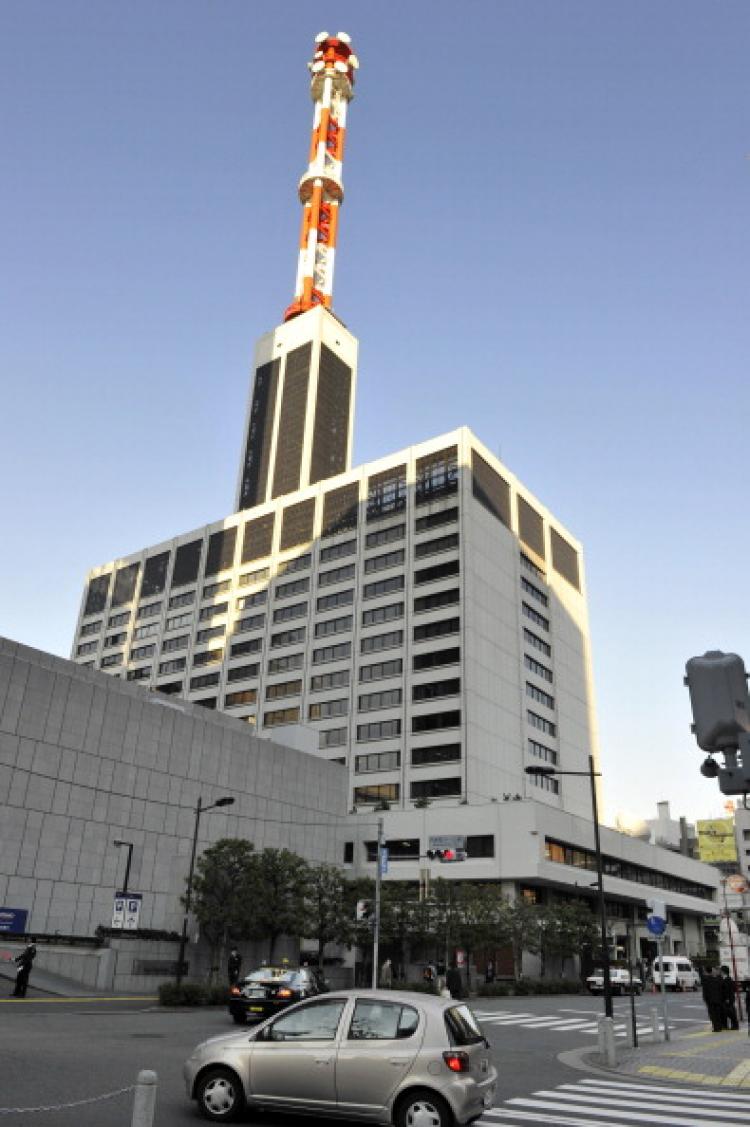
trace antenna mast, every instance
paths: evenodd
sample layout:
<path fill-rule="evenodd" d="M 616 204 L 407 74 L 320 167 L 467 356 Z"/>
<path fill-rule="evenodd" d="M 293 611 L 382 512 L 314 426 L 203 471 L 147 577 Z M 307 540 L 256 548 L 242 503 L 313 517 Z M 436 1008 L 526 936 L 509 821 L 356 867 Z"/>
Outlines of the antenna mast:
<path fill-rule="evenodd" d="M 331 308 L 338 213 L 343 199 L 342 169 L 347 105 L 353 96 L 354 74 L 359 61 L 352 51 L 350 37 L 343 31 L 334 36 L 322 31 L 315 39 L 316 48 L 312 62 L 308 63 L 311 74 L 311 96 L 315 105 L 308 168 L 299 182 L 299 197 L 303 207 L 295 297 L 283 316 L 286 321 L 318 305 Z"/>

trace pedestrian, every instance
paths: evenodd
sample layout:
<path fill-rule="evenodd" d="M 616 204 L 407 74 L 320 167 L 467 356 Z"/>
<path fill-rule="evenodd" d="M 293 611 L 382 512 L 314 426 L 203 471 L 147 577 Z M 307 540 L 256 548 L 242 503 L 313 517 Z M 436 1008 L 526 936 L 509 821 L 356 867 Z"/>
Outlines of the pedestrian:
<path fill-rule="evenodd" d="M 230 986 L 236 985 L 239 979 L 242 958 L 236 946 L 232 946 L 228 960 L 228 977 Z"/>
<path fill-rule="evenodd" d="M 388 957 L 383 963 L 381 968 L 380 983 L 382 987 L 391 989 L 393 977 L 391 960 Z"/>
<path fill-rule="evenodd" d="M 494 966 L 492 959 L 488 959 L 486 963 L 485 970 L 485 982 L 489 984 L 493 983 L 495 975 Z"/>
<path fill-rule="evenodd" d="M 739 1029 L 738 1017 L 736 1007 L 736 987 L 728 966 L 721 966 L 721 973 L 722 999 L 723 1003 L 724 1023 L 725 1029 L 728 1023 L 730 1029 L 735 1030 Z"/>
<path fill-rule="evenodd" d="M 28 983 L 31 971 L 36 954 L 35 940 L 32 936 L 29 942 L 21 953 L 14 959 L 17 966 L 16 981 L 14 990 L 12 996 L 19 997 L 25 997 L 27 991 Z"/>
<path fill-rule="evenodd" d="M 718 1032 L 726 1029 L 726 1019 L 724 1005 L 724 989 L 721 977 L 714 973 L 714 968 L 707 968 L 704 978 L 702 992 L 712 1026 L 712 1032 Z"/>
<path fill-rule="evenodd" d="M 451 963 L 446 976 L 446 985 L 448 990 L 453 998 L 462 998 L 462 985 L 461 974 L 454 960 Z"/>

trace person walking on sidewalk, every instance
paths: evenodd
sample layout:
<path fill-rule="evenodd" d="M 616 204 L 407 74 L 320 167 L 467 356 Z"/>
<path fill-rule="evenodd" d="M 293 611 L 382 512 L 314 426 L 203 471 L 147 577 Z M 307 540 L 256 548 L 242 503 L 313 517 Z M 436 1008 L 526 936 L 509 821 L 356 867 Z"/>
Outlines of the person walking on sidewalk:
<path fill-rule="evenodd" d="M 18 968 L 16 976 L 16 981 L 14 990 L 12 996 L 22 998 L 26 996 L 29 978 L 36 954 L 36 948 L 33 936 L 20 955 L 16 957 L 15 961 Z"/>
<path fill-rule="evenodd" d="M 714 972 L 714 968 L 707 968 L 704 978 L 702 992 L 714 1033 L 726 1029 L 726 1023 L 724 1005 L 724 986 L 721 977 Z"/>
<path fill-rule="evenodd" d="M 721 979 L 724 1021 L 724 1026 L 726 1029 L 728 1023 L 730 1029 L 735 1030 L 739 1029 L 738 1017 L 736 1007 L 736 987 L 728 966 L 721 966 Z"/>

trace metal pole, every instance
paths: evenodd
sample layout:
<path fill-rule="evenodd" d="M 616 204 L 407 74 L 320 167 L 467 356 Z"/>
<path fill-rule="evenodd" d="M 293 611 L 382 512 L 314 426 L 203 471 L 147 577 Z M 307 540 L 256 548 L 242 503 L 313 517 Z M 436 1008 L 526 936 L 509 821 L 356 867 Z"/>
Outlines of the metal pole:
<path fill-rule="evenodd" d="M 670 1036 L 668 1020 L 667 997 L 665 979 L 664 948 L 664 937 L 662 936 L 657 938 L 658 953 L 659 957 L 662 1007 L 664 1026 L 664 1040 L 669 1042 Z"/>
<path fill-rule="evenodd" d="M 376 870 L 375 887 L 375 905 L 374 918 L 372 984 L 373 989 L 377 989 L 378 981 L 379 948 L 380 928 L 382 844 L 383 846 L 383 818 L 379 817 L 377 825 Z"/>
<path fill-rule="evenodd" d="M 607 923 L 605 898 L 603 884 L 603 866 L 601 850 L 594 764 L 593 756 L 589 754 L 589 773 L 591 790 L 595 845 L 597 878 L 598 882 L 603 974 L 603 991 L 606 1017 L 613 1017 L 613 1008 L 609 952 L 607 942 Z"/>
<path fill-rule="evenodd" d="M 128 852 L 125 876 L 123 889 L 123 893 L 126 895 L 129 887 L 129 880 L 133 847 L 133 843 L 127 843 Z"/>
<path fill-rule="evenodd" d="M 632 1044 L 634 1048 L 638 1047 L 638 1042 L 634 982 L 633 951 L 634 945 L 633 922 L 632 919 L 627 921 L 628 955 L 628 969 L 630 981 L 630 1004 L 632 1028 Z"/>
<path fill-rule="evenodd" d="M 183 967 L 187 937 L 188 916 L 190 910 L 192 886 L 200 816 L 202 812 L 202 800 L 199 796 L 197 803 L 189 871 L 186 890 L 185 905 L 179 949 L 176 979 L 176 985 L 180 986 L 183 976 Z"/>
<path fill-rule="evenodd" d="M 727 893 L 727 882 L 725 877 L 721 881 L 723 888 L 725 916 L 730 949 L 737 1009 L 738 1021 L 743 1020 L 743 1013 L 741 1004 L 734 944 L 732 932 L 732 923 L 729 912 Z"/>

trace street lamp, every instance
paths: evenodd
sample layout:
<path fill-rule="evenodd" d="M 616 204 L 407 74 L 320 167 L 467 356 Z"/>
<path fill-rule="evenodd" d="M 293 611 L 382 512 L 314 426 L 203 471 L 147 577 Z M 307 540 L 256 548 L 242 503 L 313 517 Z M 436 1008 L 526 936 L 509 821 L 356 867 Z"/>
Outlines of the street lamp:
<path fill-rule="evenodd" d="M 124 840 L 114 839 L 112 843 L 118 847 L 127 847 L 128 852 L 125 875 L 123 887 L 122 889 L 123 895 L 127 895 L 129 884 L 129 879 L 131 864 L 133 847 L 133 843 Z"/>
<path fill-rule="evenodd" d="M 186 890 L 185 905 L 180 942 L 176 978 L 176 985 L 180 986 L 183 975 L 183 967 L 187 935 L 188 917 L 190 909 L 192 887 L 200 817 L 204 813 L 214 808 L 230 806 L 236 801 L 233 797 L 222 797 L 210 805 L 202 806 L 202 800 L 199 796 L 195 810 L 195 820 L 189 871 Z"/>
<path fill-rule="evenodd" d="M 613 1008 L 609 953 L 607 941 L 607 921 L 603 882 L 603 872 L 595 778 L 600 776 L 600 772 L 595 772 L 593 756 L 589 755 L 589 771 L 567 771 L 548 766 L 529 766 L 524 769 L 526 774 L 538 776 L 554 776 L 567 775 L 589 777 L 590 781 L 595 844 L 596 865 L 601 935 L 603 978 L 603 992 L 605 1007 L 605 1016 L 613 1018 Z"/>

